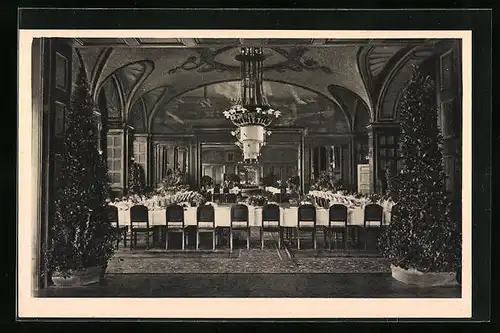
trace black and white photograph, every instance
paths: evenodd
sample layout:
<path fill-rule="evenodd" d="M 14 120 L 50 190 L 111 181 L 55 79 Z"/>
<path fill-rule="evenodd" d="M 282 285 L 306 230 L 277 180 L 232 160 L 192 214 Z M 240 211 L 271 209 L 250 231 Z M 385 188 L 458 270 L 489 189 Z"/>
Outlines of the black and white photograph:
<path fill-rule="evenodd" d="M 470 316 L 471 250 L 470 202 L 463 200 L 465 184 L 470 192 L 471 151 L 470 144 L 471 109 L 470 72 L 470 34 L 466 32 L 428 32 L 402 33 L 360 32 L 269 31 L 258 33 L 204 31 L 72 31 L 20 31 L 20 58 L 24 101 L 20 103 L 20 126 L 26 135 L 19 148 L 27 147 L 24 172 L 31 176 L 23 183 L 30 194 L 29 218 L 19 220 L 19 275 L 29 304 L 70 300 L 93 313 L 92 303 L 105 299 L 110 316 L 126 317 L 136 310 L 139 316 L 168 317 L 161 308 L 179 317 L 176 307 L 189 306 L 193 318 L 206 316 L 195 304 L 202 301 L 207 312 L 221 306 L 222 302 L 309 300 L 301 311 L 327 317 L 327 302 L 360 301 L 359 309 L 372 309 L 357 316 L 388 316 L 380 310 L 386 306 L 402 317 L 401 301 L 416 301 L 406 309 L 424 313 L 416 316 Z M 287 308 L 264 302 L 257 313 L 275 312 L 286 318 Z M 50 308 L 41 306 L 29 313 L 50 316 Z M 76 305 L 57 308 L 66 317 Z M 156 307 L 134 301 L 159 301 Z M 380 299 L 379 305 L 361 303 Z M 352 305 L 344 308 L 352 316 Z"/>

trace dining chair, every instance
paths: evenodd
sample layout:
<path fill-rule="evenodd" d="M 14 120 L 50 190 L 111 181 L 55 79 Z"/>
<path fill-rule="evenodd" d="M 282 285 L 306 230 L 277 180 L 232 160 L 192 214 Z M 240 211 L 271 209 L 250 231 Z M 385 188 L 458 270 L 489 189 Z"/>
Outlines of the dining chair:
<path fill-rule="evenodd" d="M 342 243 L 345 249 L 347 242 L 346 243 L 347 229 L 348 211 L 347 206 L 340 204 L 334 204 L 329 207 L 329 220 L 327 229 L 328 239 L 328 246 L 331 251 L 331 243 L 332 243 L 331 239 L 333 233 L 340 233 L 342 236 Z"/>
<path fill-rule="evenodd" d="M 168 239 L 169 233 L 181 233 L 182 239 L 181 247 L 183 251 L 185 248 L 185 234 L 184 211 L 184 207 L 177 204 L 173 204 L 166 207 L 165 213 L 166 219 L 166 240 L 165 247 L 168 251 Z"/>
<path fill-rule="evenodd" d="M 300 231 L 312 231 L 313 245 L 315 250 L 317 246 L 316 241 L 316 207 L 311 204 L 303 204 L 298 207 L 297 236 L 297 248 L 300 249 Z"/>
<path fill-rule="evenodd" d="M 149 241 L 150 237 L 154 235 L 154 230 L 149 224 L 149 219 L 148 208 L 143 205 L 135 205 L 130 208 L 130 226 L 131 236 L 130 245 L 130 249 L 137 246 L 137 233 L 146 233 L 146 249 L 150 248 L 149 247 Z"/>
<path fill-rule="evenodd" d="M 247 249 L 251 248 L 250 247 L 250 237 L 249 216 L 249 212 L 248 207 L 244 204 L 234 204 L 231 206 L 230 215 L 231 219 L 230 224 L 230 249 L 232 252 L 233 246 L 233 230 L 246 231 L 247 237 Z"/>
<path fill-rule="evenodd" d="M 265 248 L 264 247 L 264 232 L 278 232 L 278 248 L 281 248 L 282 230 L 280 220 L 281 220 L 280 211 L 280 207 L 276 204 L 265 204 L 262 209 L 262 224 L 260 230 L 261 249 Z"/>
<path fill-rule="evenodd" d="M 203 205 L 197 207 L 197 219 L 196 242 L 196 250 L 200 249 L 199 248 L 200 238 L 200 233 L 204 233 L 212 232 L 212 250 L 216 250 L 216 239 L 215 216 L 215 211 L 213 205 Z"/>
<path fill-rule="evenodd" d="M 376 230 L 378 234 L 381 230 L 383 222 L 383 207 L 380 205 L 371 203 L 373 204 L 367 204 L 364 209 L 364 217 L 363 230 L 362 235 L 363 233 L 363 239 L 364 249 L 366 252 L 367 246 L 367 240 L 371 230 Z"/>
<path fill-rule="evenodd" d="M 115 206 L 109 205 L 106 207 L 106 211 L 109 223 L 111 224 L 115 231 L 117 235 L 117 249 L 119 246 L 119 242 L 120 244 L 121 237 L 123 237 L 124 245 L 125 248 L 127 246 L 126 241 L 128 230 L 128 226 L 120 226 L 119 221 L 118 212 L 118 208 Z"/>

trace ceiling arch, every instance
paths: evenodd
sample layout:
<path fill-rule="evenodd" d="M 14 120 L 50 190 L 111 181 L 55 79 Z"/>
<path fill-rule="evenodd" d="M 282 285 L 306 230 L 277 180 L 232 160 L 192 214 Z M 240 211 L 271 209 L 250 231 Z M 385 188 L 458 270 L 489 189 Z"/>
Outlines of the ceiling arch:
<path fill-rule="evenodd" d="M 177 91 L 189 91 L 197 86 L 225 80 L 238 80 L 240 75 L 239 67 L 234 61 L 234 56 L 239 46 L 221 46 L 217 47 L 199 48 L 114 48 L 97 79 L 98 87 L 115 71 L 132 63 L 146 60 L 154 63 L 154 69 L 137 88 L 137 92 L 132 98 L 129 105 L 133 105 L 144 93 L 160 86 L 173 85 Z M 304 86 L 327 95 L 329 94 L 327 87 L 329 83 L 334 82 L 354 92 L 369 104 L 368 95 L 357 65 L 357 52 L 359 47 L 355 45 L 328 46 L 326 47 L 299 47 L 295 46 L 269 47 L 264 48 L 269 53 L 268 64 L 264 63 L 265 68 L 264 75 L 265 79 L 274 81 L 281 80 Z"/>
<path fill-rule="evenodd" d="M 135 133 L 147 133 L 147 113 L 145 107 L 145 101 L 141 98 L 133 106 L 130 111 L 129 118 L 129 122 L 134 129 Z"/>
<path fill-rule="evenodd" d="M 123 95 L 121 91 L 121 87 L 120 83 L 115 76 L 111 76 L 105 83 L 101 88 L 99 94 L 104 94 L 108 116 L 108 118 L 113 119 L 122 119 L 122 112 L 124 108 L 124 104 Z"/>
<path fill-rule="evenodd" d="M 328 86 L 329 93 L 339 100 L 344 104 L 346 110 L 348 111 L 351 121 L 352 128 L 354 129 L 355 123 L 355 116 L 359 105 L 363 106 L 369 114 L 369 118 L 373 120 L 373 114 L 370 109 L 368 104 L 357 94 L 341 86 L 334 84 Z"/>
<path fill-rule="evenodd" d="M 168 104 L 174 102 L 184 95 L 195 90 L 213 85 L 234 82 L 239 84 L 240 80 L 222 80 L 196 86 L 196 87 L 187 91 L 178 92 L 173 86 L 166 86 L 160 91 L 158 87 L 142 95 L 150 97 L 152 93 L 157 96 L 156 103 L 152 104 L 148 108 L 148 129 L 151 131 L 155 113 L 168 106 Z M 290 82 L 282 80 L 264 80 L 264 84 L 269 83 L 277 83 L 281 84 L 285 87 L 289 86 L 292 87 L 296 87 L 309 92 L 323 97 L 324 98 L 329 100 L 336 105 L 346 118 L 346 120 L 351 127 L 352 123 L 352 119 L 350 116 L 348 111 L 336 96 L 328 95 L 314 90 L 308 87 L 300 85 L 294 82 Z M 264 92 L 269 99 L 269 85 L 264 87 Z M 150 98 L 144 98 L 147 100 Z"/>
<path fill-rule="evenodd" d="M 111 80 L 116 80 L 120 88 L 121 97 L 123 102 L 121 105 L 122 111 L 124 118 L 128 118 L 129 111 L 133 105 L 132 100 L 141 84 L 145 79 L 154 69 L 154 62 L 147 60 L 139 60 L 141 61 L 132 62 L 117 69 L 106 77 L 96 89 L 97 93 Z"/>
<path fill-rule="evenodd" d="M 177 95 L 173 98 L 164 101 L 161 107 L 157 108 L 155 113 L 150 115 L 150 133 L 170 133 L 189 132 L 198 127 L 208 127 L 217 128 L 234 126 L 222 115 L 223 111 L 230 107 L 234 98 L 239 97 L 239 80 L 233 80 L 209 84 Z M 276 127 L 291 126 L 307 127 L 310 132 L 329 133 L 333 132 L 342 133 L 350 132 L 351 121 L 345 110 L 330 97 L 317 92 L 288 83 L 264 80 L 264 90 L 268 100 L 271 105 L 282 112 L 282 116 L 271 125 Z"/>
<path fill-rule="evenodd" d="M 370 110 L 372 114 L 372 119 L 375 119 L 375 111 L 378 101 L 379 103 L 379 94 L 385 80 L 387 79 L 388 75 L 407 54 L 413 49 L 414 45 L 409 45 L 401 44 L 399 45 L 386 45 L 368 46 L 360 47 L 357 57 L 358 57 L 358 67 L 367 90 L 368 97 L 370 102 Z"/>
<path fill-rule="evenodd" d="M 353 131 L 356 133 L 364 133 L 368 131 L 367 127 L 368 125 L 371 121 L 371 116 L 369 110 L 367 109 L 365 104 L 361 103 L 356 103 L 355 109 L 354 112 L 354 120 Z"/>
<path fill-rule="evenodd" d="M 395 113 L 397 101 L 403 88 L 411 77 L 413 69 L 413 66 L 417 66 L 439 52 L 440 48 L 433 44 L 413 47 L 405 56 L 401 58 L 391 71 L 388 74 L 380 90 L 379 96 L 375 110 L 375 114 L 376 120 L 394 120 L 398 117 Z"/>

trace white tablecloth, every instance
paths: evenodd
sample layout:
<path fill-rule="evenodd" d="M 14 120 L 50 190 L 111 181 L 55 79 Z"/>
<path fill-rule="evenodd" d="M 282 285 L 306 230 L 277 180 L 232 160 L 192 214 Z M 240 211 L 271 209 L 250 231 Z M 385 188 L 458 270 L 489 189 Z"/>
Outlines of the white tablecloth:
<path fill-rule="evenodd" d="M 296 227 L 298 218 L 298 207 L 280 207 L 281 219 L 281 225 L 284 227 Z M 215 224 L 219 227 L 230 227 L 230 206 L 218 206 L 213 209 L 215 209 Z M 348 209 L 348 225 L 354 225 L 363 226 L 364 215 L 363 208 L 356 207 L 352 209 Z M 249 206 L 249 225 L 252 227 L 260 227 L 262 223 L 262 208 Z M 151 226 L 166 224 L 165 215 L 165 209 L 161 210 L 149 210 L 149 222 Z M 196 207 L 186 207 L 184 212 L 185 226 L 196 226 Z M 317 208 L 316 212 L 317 226 L 328 226 L 329 213 L 327 209 Z M 119 221 L 120 225 L 130 225 L 130 210 L 119 210 Z M 383 220 L 383 224 L 390 224 L 390 211 L 384 211 Z M 367 222 L 367 226 L 379 226 L 379 222 L 371 223 Z"/>

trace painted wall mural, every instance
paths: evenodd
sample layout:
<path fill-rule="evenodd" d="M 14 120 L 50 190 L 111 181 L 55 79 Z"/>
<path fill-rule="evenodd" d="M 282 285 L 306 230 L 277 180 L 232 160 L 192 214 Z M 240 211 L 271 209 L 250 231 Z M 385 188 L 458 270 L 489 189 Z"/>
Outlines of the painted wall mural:
<path fill-rule="evenodd" d="M 239 96 L 240 82 L 234 81 L 214 84 L 199 88 L 179 96 L 158 110 L 153 121 L 152 133 L 178 133 L 189 132 L 197 128 L 230 128 L 234 126 L 223 116 L 223 111 L 227 109 L 232 105 L 232 101 Z M 346 117 L 334 102 L 323 96 L 300 87 L 277 82 L 264 81 L 264 90 L 270 104 L 282 112 L 282 116 L 272 126 L 281 127 L 307 127 L 309 132 L 316 133 L 344 133 L 350 131 Z"/>

